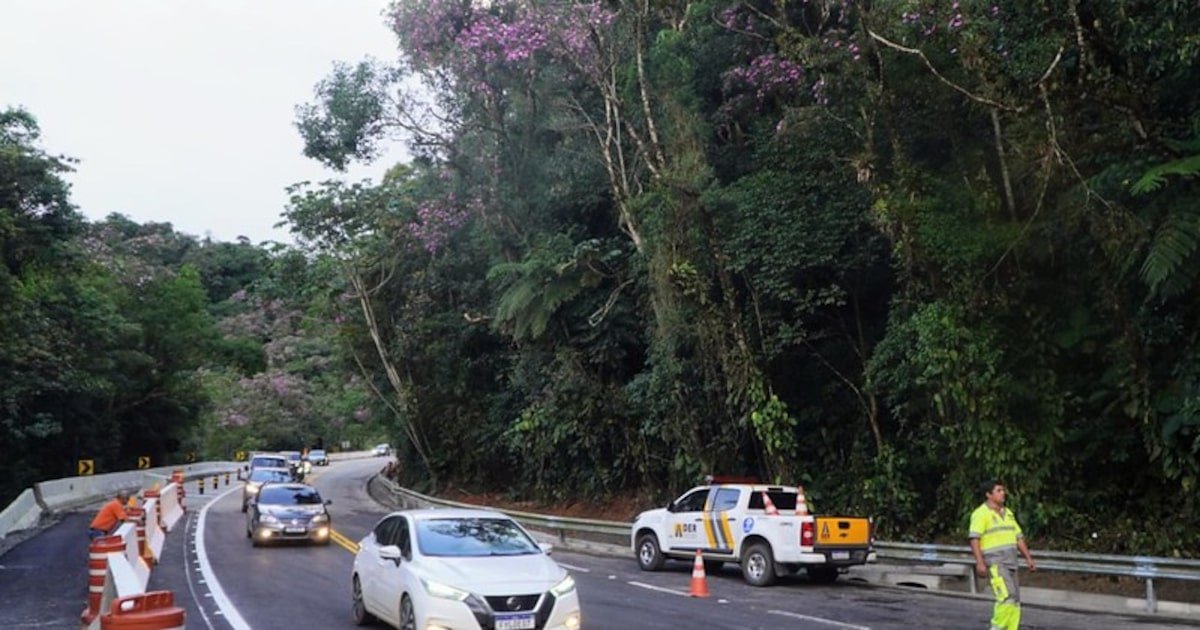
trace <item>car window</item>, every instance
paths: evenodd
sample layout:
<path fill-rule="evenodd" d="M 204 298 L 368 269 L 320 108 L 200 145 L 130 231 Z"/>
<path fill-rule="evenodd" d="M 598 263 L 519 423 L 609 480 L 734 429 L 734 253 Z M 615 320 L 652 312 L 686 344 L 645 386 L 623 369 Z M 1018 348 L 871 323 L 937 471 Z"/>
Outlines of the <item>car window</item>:
<path fill-rule="evenodd" d="M 796 510 L 797 500 L 797 493 L 778 490 L 767 490 L 766 493 L 770 498 L 777 510 L 784 511 Z M 765 509 L 765 504 L 763 497 L 763 492 L 758 491 L 751 494 L 748 504 L 748 509 Z"/>
<path fill-rule="evenodd" d="M 325 456 L 325 451 L 321 450 L 314 450 L 309 453 L 310 458 L 313 457 L 321 457 Z"/>
<path fill-rule="evenodd" d="M 397 519 L 397 526 L 394 531 L 393 536 L 393 544 L 399 547 L 404 557 L 411 560 L 411 538 L 407 519 L 401 517 Z"/>
<path fill-rule="evenodd" d="M 251 472 L 249 480 L 257 482 L 284 482 L 292 480 L 290 474 L 283 471 L 264 468 L 259 468 Z"/>
<path fill-rule="evenodd" d="M 250 468 L 269 467 L 287 467 L 287 460 L 281 457 L 256 457 L 251 460 Z"/>
<path fill-rule="evenodd" d="M 676 512 L 695 512 L 704 510 L 705 502 L 709 492 L 709 488 L 702 488 L 691 492 L 676 501 Z"/>
<path fill-rule="evenodd" d="M 418 547 L 424 555 L 467 557 L 517 555 L 541 553 L 540 549 L 513 520 L 505 518 L 449 518 L 419 520 L 416 525 Z"/>
<path fill-rule="evenodd" d="M 284 505 L 318 505 L 324 503 L 315 489 L 307 487 L 283 486 L 268 486 L 261 491 L 258 501 L 261 504 Z"/>
<path fill-rule="evenodd" d="M 384 546 L 392 544 L 393 535 L 394 531 L 402 517 L 389 517 L 377 524 L 373 531 L 376 543 L 380 546 Z"/>
<path fill-rule="evenodd" d="M 737 507 L 741 491 L 735 488 L 721 488 L 716 491 L 712 509 L 714 511 L 720 511 L 731 510 Z"/>

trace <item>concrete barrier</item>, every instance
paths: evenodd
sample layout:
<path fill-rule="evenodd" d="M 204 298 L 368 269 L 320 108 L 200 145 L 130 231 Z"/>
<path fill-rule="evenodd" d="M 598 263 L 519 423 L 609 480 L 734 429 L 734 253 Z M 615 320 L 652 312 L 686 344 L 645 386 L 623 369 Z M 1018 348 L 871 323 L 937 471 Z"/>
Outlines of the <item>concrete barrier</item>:
<path fill-rule="evenodd" d="M 174 482 L 164 487 L 160 490 L 160 499 L 159 508 L 161 511 L 163 525 L 169 533 L 179 521 L 183 515 L 183 509 L 179 499 L 178 487 Z"/>
<path fill-rule="evenodd" d="M 159 510 L 159 499 L 154 498 L 147 501 L 144 506 L 146 521 L 146 545 L 155 563 L 159 563 L 165 541 L 165 533 L 160 524 L 161 522 Z"/>
<path fill-rule="evenodd" d="M 5 538 L 9 533 L 31 527 L 37 524 L 43 511 L 41 507 L 37 502 L 33 489 L 26 489 L 0 513 L 0 539 Z"/>
<path fill-rule="evenodd" d="M 119 527 L 115 535 L 122 537 L 125 542 L 125 559 L 136 578 L 142 590 L 147 586 L 151 570 L 149 566 L 141 556 L 138 543 L 135 523 L 128 522 Z"/>

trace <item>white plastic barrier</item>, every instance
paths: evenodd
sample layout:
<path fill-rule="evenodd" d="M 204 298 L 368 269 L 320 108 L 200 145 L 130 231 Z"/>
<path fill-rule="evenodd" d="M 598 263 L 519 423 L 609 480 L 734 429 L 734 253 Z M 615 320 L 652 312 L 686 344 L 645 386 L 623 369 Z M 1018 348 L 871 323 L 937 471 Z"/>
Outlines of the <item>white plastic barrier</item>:
<path fill-rule="evenodd" d="M 136 531 L 136 525 L 128 521 L 118 529 L 115 535 L 121 536 L 125 542 L 125 558 L 138 580 L 143 591 L 148 583 L 151 569 L 141 556 Z"/>
<path fill-rule="evenodd" d="M 183 515 L 183 509 L 179 502 L 178 487 L 177 483 L 172 483 L 163 487 L 160 491 L 160 508 L 162 515 L 162 522 L 167 531 L 171 531 Z"/>
<path fill-rule="evenodd" d="M 42 513 L 41 507 L 37 502 L 32 489 L 26 489 L 0 513 L 0 539 L 4 538 L 11 532 L 28 528 L 37 524 Z"/>
<path fill-rule="evenodd" d="M 101 626 L 101 617 L 110 610 L 113 602 L 119 598 L 145 593 L 149 575 L 148 567 L 143 578 L 136 565 L 130 562 L 128 555 L 131 543 L 135 554 L 137 549 L 136 534 L 132 524 L 126 522 L 115 535 L 121 536 L 125 539 L 126 551 L 121 553 L 108 553 L 105 582 L 100 604 L 99 611 L 91 623 L 86 626 L 88 630 L 99 630 Z"/>
<path fill-rule="evenodd" d="M 160 561 L 161 556 L 165 540 L 165 533 L 160 525 L 159 500 L 152 498 L 146 502 L 144 506 L 146 523 L 146 544 L 156 564 Z"/>

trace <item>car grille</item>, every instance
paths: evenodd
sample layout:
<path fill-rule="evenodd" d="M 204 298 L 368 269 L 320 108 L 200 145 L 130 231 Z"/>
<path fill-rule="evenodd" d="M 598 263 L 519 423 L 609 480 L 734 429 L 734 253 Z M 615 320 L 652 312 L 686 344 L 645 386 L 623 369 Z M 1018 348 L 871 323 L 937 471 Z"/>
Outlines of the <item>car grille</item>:
<path fill-rule="evenodd" d="M 482 630 L 494 630 L 495 612 L 505 613 L 510 612 L 533 611 L 535 615 L 535 630 L 541 630 L 545 628 L 556 601 L 554 595 L 548 592 L 540 595 L 495 596 L 486 597 L 487 604 L 494 612 L 484 611 L 473 607 L 474 617 Z M 517 610 L 510 610 L 507 603 L 510 598 L 518 599 L 522 606 L 528 606 Z"/>
<path fill-rule="evenodd" d="M 521 612 L 530 611 L 534 609 L 541 594 L 534 594 L 532 595 L 498 596 L 489 596 L 485 598 L 490 607 L 495 611 L 500 612 Z"/>

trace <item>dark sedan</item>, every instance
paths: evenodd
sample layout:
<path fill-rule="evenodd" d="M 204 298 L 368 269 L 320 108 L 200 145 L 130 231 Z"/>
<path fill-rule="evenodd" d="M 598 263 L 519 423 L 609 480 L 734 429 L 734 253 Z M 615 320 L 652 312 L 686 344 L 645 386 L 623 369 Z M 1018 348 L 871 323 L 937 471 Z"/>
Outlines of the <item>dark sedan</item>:
<path fill-rule="evenodd" d="M 315 489 L 305 484 L 295 483 L 267 483 L 262 486 L 256 498 L 250 502 L 247 517 L 246 533 L 254 546 L 272 542 L 289 540 L 314 542 L 325 545 L 330 543 L 331 520 L 327 507 L 332 501 L 323 500 Z"/>

